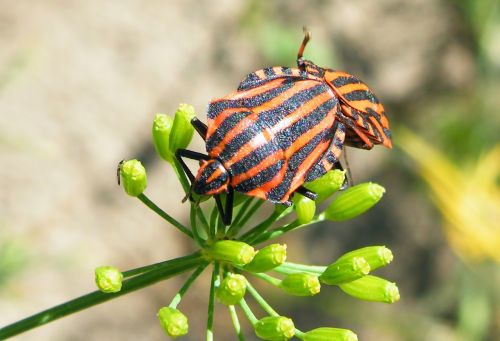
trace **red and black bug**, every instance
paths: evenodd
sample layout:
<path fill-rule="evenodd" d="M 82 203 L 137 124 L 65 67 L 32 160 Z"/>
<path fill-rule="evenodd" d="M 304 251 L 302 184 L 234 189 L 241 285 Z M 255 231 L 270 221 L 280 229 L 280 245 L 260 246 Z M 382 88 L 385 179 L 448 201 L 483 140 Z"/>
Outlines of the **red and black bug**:
<path fill-rule="evenodd" d="M 232 218 L 232 207 L 234 191 L 278 203 L 290 205 L 290 196 L 296 191 L 314 200 L 317 195 L 301 185 L 306 182 L 314 180 L 333 168 L 340 168 L 339 159 L 344 145 L 371 150 L 374 144 L 382 144 L 391 149 L 391 136 L 384 108 L 367 85 L 348 73 L 320 67 L 301 57 L 310 37 L 307 31 L 298 53 L 298 69 L 278 66 L 261 69 L 246 76 L 235 92 L 210 102 L 207 113 L 208 120 L 207 125 L 195 118 L 191 123 L 206 142 L 207 155 L 183 149 L 178 150 L 176 155 L 192 184 L 192 190 L 197 194 L 214 195 L 224 223 L 230 225 Z M 196 176 L 192 174 L 181 157 L 200 160 L 200 168 Z M 219 193 L 227 193 L 226 205 L 223 209 Z"/>

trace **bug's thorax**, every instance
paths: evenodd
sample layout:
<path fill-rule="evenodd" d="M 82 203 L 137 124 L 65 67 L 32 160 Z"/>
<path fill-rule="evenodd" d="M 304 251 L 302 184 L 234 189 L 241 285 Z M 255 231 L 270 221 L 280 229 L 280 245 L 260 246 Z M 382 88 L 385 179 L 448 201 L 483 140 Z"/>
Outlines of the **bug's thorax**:
<path fill-rule="evenodd" d="M 201 160 L 199 169 L 195 179 L 193 189 L 195 193 L 202 195 L 212 195 L 220 193 L 227 191 L 230 178 L 229 174 L 221 162 L 217 159 L 211 159 L 207 160 Z"/>

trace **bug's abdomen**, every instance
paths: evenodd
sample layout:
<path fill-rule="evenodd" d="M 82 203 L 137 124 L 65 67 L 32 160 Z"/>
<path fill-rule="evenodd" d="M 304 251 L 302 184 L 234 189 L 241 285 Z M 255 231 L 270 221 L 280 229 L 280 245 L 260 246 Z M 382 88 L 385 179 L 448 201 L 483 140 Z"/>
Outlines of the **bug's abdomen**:
<path fill-rule="evenodd" d="M 286 202 L 290 194 L 303 183 L 307 173 L 321 158 L 328 148 L 333 137 L 333 129 L 338 101 L 329 86 L 324 83 L 313 80 L 300 80 L 289 78 L 279 78 L 254 88 L 234 93 L 211 103 L 208 112 L 207 151 L 211 157 L 218 157 L 231 175 L 231 185 L 237 191 L 275 202 Z"/>

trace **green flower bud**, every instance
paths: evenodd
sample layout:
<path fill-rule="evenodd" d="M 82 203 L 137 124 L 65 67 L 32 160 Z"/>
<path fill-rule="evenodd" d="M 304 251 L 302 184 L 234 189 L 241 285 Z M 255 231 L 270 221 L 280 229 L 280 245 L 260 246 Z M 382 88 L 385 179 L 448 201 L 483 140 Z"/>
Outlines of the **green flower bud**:
<path fill-rule="evenodd" d="M 253 247 L 245 243 L 240 241 L 226 240 L 221 240 L 216 242 L 212 245 L 208 251 L 208 256 L 215 260 L 222 261 L 226 261 L 235 264 L 243 265 L 247 264 L 251 262 L 255 255 L 255 251 Z"/>
<path fill-rule="evenodd" d="M 246 290 L 246 284 L 247 282 L 244 276 L 237 274 L 233 274 L 231 273 L 223 279 L 221 283 L 216 292 L 216 295 L 220 302 L 226 305 L 234 305 L 238 304 L 245 294 Z"/>
<path fill-rule="evenodd" d="M 379 201 L 385 192 L 385 189 L 381 186 L 377 184 L 369 182 L 370 183 L 363 183 L 350 188 L 340 194 L 328 207 L 325 211 L 325 217 L 333 221 L 342 221 L 351 219 L 365 212 Z"/>
<path fill-rule="evenodd" d="M 189 144 L 193 136 L 194 131 L 194 127 L 192 126 L 191 121 L 195 116 L 194 108 L 190 105 L 184 104 L 180 104 L 178 109 L 175 114 L 170 136 L 170 150 L 173 156 L 178 149 L 186 148 Z"/>
<path fill-rule="evenodd" d="M 363 300 L 389 303 L 393 303 L 399 300 L 400 296 L 398 288 L 396 284 L 375 276 L 367 275 L 357 280 L 339 285 L 342 290 L 349 295 Z"/>
<path fill-rule="evenodd" d="M 154 119 L 152 129 L 152 133 L 153 141 L 156 151 L 165 161 L 172 162 L 174 155 L 170 149 L 170 136 L 173 124 L 173 119 L 165 114 L 157 114 Z"/>
<path fill-rule="evenodd" d="M 282 265 L 286 260 L 286 250 L 287 246 L 279 244 L 271 244 L 259 250 L 258 250 L 253 259 L 253 260 L 244 267 L 245 270 L 258 273 L 259 272 L 266 272 L 273 269 L 278 266 Z"/>
<path fill-rule="evenodd" d="M 298 296 L 312 296 L 320 292 L 321 286 L 317 276 L 311 274 L 305 273 L 294 273 L 286 276 L 281 282 L 280 287 L 287 293 L 291 295 Z"/>
<path fill-rule="evenodd" d="M 370 267 L 370 271 L 374 270 L 387 265 L 393 260 L 393 255 L 390 249 L 389 249 L 384 246 L 369 246 L 349 252 L 341 256 L 337 261 L 343 261 L 351 258 L 358 257 L 363 257 L 368 263 Z"/>
<path fill-rule="evenodd" d="M 306 188 L 314 192 L 318 195 L 317 199 L 315 200 L 318 204 L 324 201 L 329 197 L 340 189 L 344 183 L 346 171 L 336 169 L 328 172 L 321 177 L 313 181 L 306 184 L 305 185 Z"/>
<path fill-rule="evenodd" d="M 100 266 L 95 269 L 95 281 L 97 286 L 101 292 L 108 293 L 115 293 L 120 291 L 122 286 L 123 275 L 116 267 L 110 266 Z"/>
<path fill-rule="evenodd" d="M 307 332 L 304 334 L 303 341 L 357 341 L 358 339 L 356 334 L 351 331 L 346 329 L 336 328 L 323 327 L 321 328 L 317 328 Z"/>
<path fill-rule="evenodd" d="M 287 340 L 291 338 L 295 335 L 295 327 L 293 321 L 289 318 L 280 316 L 276 317 L 272 316 L 268 316 L 261 319 L 254 324 L 254 329 L 257 336 L 262 339 L 267 340 L 274 341 L 278 341 Z"/>
<path fill-rule="evenodd" d="M 322 283 L 329 285 L 334 285 L 349 282 L 355 280 L 364 276 L 368 274 L 370 270 L 370 266 L 366 260 L 362 257 L 353 257 L 343 260 L 339 260 L 329 265 L 325 271 L 321 274 L 319 278 Z"/>
<path fill-rule="evenodd" d="M 306 224 L 310 222 L 313 218 L 315 213 L 316 207 L 315 201 L 308 198 L 297 193 L 294 195 L 293 199 L 295 210 L 297 214 L 298 219 L 301 224 Z"/>
<path fill-rule="evenodd" d="M 147 180 L 146 171 L 140 161 L 133 159 L 124 162 L 120 164 L 119 168 L 120 170 L 120 174 L 125 192 L 131 196 L 136 197 L 143 193 L 143 192 L 147 186 Z"/>
<path fill-rule="evenodd" d="M 158 312 L 157 316 L 163 328 L 167 335 L 173 338 L 179 337 L 187 334 L 189 329 L 188 320 L 186 316 L 178 310 L 170 307 L 162 307 Z"/>

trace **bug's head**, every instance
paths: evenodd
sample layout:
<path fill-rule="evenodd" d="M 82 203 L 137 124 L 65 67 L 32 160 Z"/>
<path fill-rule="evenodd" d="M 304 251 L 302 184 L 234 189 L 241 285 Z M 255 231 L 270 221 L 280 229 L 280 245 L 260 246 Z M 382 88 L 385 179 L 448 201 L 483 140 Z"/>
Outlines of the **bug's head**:
<path fill-rule="evenodd" d="M 196 176 L 195 180 L 193 184 L 193 190 L 196 194 L 203 195 L 212 195 L 220 193 L 226 191 L 230 180 L 229 175 L 227 171 L 219 160 L 215 159 L 208 160 L 202 160 L 200 163 L 200 167 Z"/>
<path fill-rule="evenodd" d="M 301 58 L 297 60 L 298 68 L 307 72 L 308 73 L 321 78 L 324 76 L 325 70 L 324 68 L 318 66 L 311 61 Z"/>

